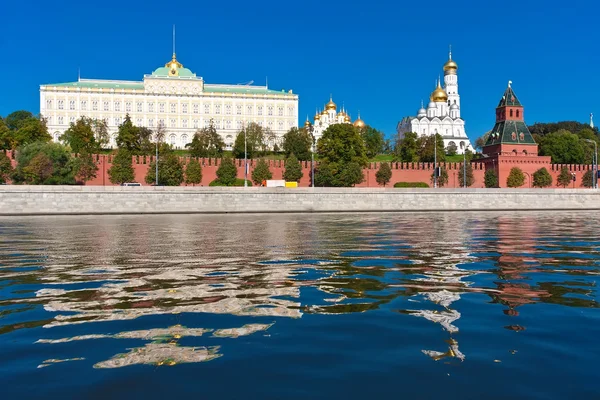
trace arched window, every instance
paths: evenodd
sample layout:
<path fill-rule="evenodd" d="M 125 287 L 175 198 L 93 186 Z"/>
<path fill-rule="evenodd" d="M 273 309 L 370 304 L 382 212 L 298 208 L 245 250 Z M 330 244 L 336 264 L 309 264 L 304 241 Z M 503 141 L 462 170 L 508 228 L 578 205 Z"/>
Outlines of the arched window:
<path fill-rule="evenodd" d="M 188 145 L 189 139 L 188 141 L 188 136 L 184 134 L 183 136 L 182 134 L 181 141 L 182 145 L 184 148 L 187 143 Z"/>
<path fill-rule="evenodd" d="M 465 143 L 466 142 L 462 141 L 460 143 L 460 147 L 462 150 L 465 146 Z"/>
<path fill-rule="evenodd" d="M 176 144 L 176 136 L 173 134 L 171 134 L 170 137 L 169 136 L 171 146 L 173 146 L 173 148 Z"/>
<path fill-rule="evenodd" d="M 520 115 L 520 111 L 518 110 L 516 110 L 516 116 L 518 119 Z"/>
<path fill-rule="evenodd" d="M 513 117 L 513 109 L 510 109 L 510 117 Z"/>

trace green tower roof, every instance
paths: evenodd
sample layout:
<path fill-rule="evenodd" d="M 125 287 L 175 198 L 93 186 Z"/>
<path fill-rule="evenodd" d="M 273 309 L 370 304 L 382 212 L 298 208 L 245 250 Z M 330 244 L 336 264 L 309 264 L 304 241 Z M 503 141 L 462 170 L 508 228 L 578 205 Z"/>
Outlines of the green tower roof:
<path fill-rule="evenodd" d="M 515 106 L 522 107 L 522 105 L 516 96 L 510 85 L 509 81 L 509 85 L 500 101 L 498 105 L 498 107 L 510 106 Z"/>
<path fill-rule="evenodd" d="M 497 122 L 491 131 L 486 142 L 485 146 L 500 144 L 536 144 L 526 124 L 522 121 L 508 120 L 510 121 L 503 121 Z"/>

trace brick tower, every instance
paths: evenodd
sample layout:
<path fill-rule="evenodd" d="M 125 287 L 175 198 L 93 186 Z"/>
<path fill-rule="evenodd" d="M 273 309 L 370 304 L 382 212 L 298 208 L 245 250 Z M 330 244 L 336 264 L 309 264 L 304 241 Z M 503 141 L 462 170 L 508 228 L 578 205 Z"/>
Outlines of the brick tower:
<path fill-rule="evenodd" d="M 510 81 L 496 109 L 496 121 L 483 148 L 483 154 L 487 156 L 483 160 L 486 171 L 493 168 L 498 176 L 499 187 L 506 187 L 506 181 L 512 167 L 520 167 L 527 178 L 523 187 L 531 187 L 532 181 L 532 173 L 545 166 L 550 171 L 551 158 L 547 156 L 538 156 L 538 146 L 532 136 L 524 120 L 524 108 L 516 96 Z"/>

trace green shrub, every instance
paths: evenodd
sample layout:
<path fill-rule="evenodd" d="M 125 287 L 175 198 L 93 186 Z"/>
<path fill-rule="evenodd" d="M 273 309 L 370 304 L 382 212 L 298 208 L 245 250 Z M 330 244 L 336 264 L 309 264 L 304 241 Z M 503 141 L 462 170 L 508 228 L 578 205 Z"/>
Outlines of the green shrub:
<path fill-rule="evenodd" d="M 234 186 L 239 187 L 239 186 L 243 187 L 244 185 L 244 179 L 238 178 L 237 177 L 234 183 L 229 185 L 223 184 L 217 179 L 216 179 L 211 182 L 210 182 L 209 186 Z M 252 181 L 248 179 L 247 184 L 248 186 L 252 186 Z"/>
<path fill-rule="evenodd" d="M 398 182 L 394 184 L 395 189 L 396 188 L 428 188 L 430 187 L 427 183 L 423 182 Z"/>

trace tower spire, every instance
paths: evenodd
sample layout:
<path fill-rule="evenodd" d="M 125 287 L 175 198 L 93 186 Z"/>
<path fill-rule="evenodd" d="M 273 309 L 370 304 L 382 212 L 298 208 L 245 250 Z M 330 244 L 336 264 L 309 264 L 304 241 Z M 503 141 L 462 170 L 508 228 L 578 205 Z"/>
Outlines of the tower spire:
<path fill-rule="evenodd" d="M 175 28 L 175 24 L 173 24 L 173 29 L 172 38 L 173 44 L 172 42 L 173 52 L 173 58 L 176 58 L 176 51 L 175 44 L 176 40 L 175 39 L 176 33 Z"/>
<path fill-rule="evenodd" d="M 449 48 L 449 60 L 452 60 L 452 46 L 450 43 Z"/>
<path fill-rule="evenodd" d="M 594 127 L 593 118 L 593 113 L 590 113 L 590 126 L 593 130 Z"/>

